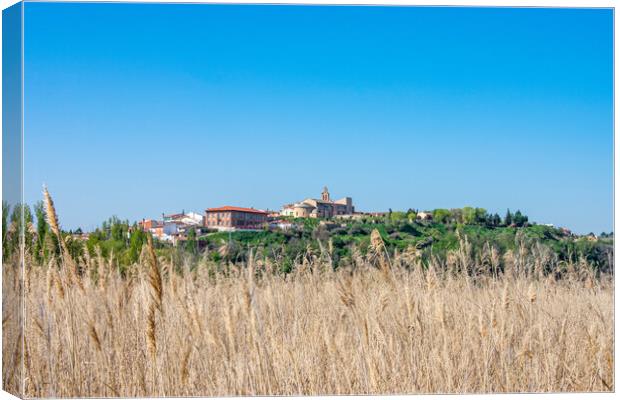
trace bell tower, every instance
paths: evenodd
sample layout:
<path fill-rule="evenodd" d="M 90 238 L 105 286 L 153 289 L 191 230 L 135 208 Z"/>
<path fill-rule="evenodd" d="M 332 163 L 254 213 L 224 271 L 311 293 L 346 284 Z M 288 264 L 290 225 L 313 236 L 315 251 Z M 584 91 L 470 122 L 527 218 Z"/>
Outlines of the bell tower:
<path fill-rule="evenodd" d="M 327 187 L 325 186 L 323 190 L 322 195 L 321 197 L 323 201 L 325 201 L 329 202 L 330 200 L 330 195 Z"/>

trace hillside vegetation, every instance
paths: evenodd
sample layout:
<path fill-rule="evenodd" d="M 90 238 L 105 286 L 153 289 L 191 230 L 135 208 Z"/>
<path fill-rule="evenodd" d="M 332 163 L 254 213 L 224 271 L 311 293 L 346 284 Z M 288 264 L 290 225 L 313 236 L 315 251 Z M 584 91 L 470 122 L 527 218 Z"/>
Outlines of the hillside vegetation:
<path fill-rule="evenodd" d="M 545 262 L 578 262 L 583 259 L 599 272 L 610 272 L 613 268 L 613 234 L 577 236 L 557 227 L 533 224 L 519 211 L 514 213 L 507 212 L 503 219 L 480 208 L 465 207 L 461 209 L 435 209 L 432 221 L 420 220 L 412 209 L 407 212 L 391 212 L 382 217 L 363 217 L 359 219 L 300 219 L 282 218 L 293 225 L 286 230 L 273 226 L 258 231 L 212 232 L 199 236 L 191 229 L 186 239 L 176 246 L 155 240 L 154 247 L 158 255 L 170 259 L 176 269 L 186 263 L 195 265 L 202 259 L 224 264 L 247 262 L 250 250 L 254 251 L 256 257 L 269 258 L 279 272 L 289 273 L 304 254 L 328 253 L 332 268 L 351 266 L 359 255 L 365 256 L 369 248 L 372 230 L 378 231 L 389 252 L 396 254 L 406 253 L 420 260 L 426 267 L 432 259 L 445 264 L 447 254 L 459 248 L 461 239 L 466 241 L 474 259 L 480 259 L 485 251 L 492 251 L 499 259 L 497 267 L 500 271 L 504 268 L 502 257 L 516 250 L 518 246 L 536 246 Z M 84 240 L 73 232 L 59 231 L 71 256 L 77 260 L 88 257 L 101 257 L 114 263 L 123 272 L 131 265 L 138 262 L 142 248 L 146 243 L 148 235 L 135 225 L 112 216 Z M 52 234 L 46 219 L 44 206 L 42 202 L 35 204 L 33 216 L 28 207 L 16 207 L 10 213 L 7 206 L 3 206 L 3 226 L 8 233 L 3 237 L 3 252 L 5 259 L 18 250 L 17 222 L 23 217 L 26 224 L 25 237 L 25 250 L 38 263 L 47 263 L 50 259 L 60 256 L 60 247 L 56 235 Z"/>
<path fill-rule="evenodd" d="M 363 256 L 368 252 L 371 232 L 377 229 L 390 252 L 414 254 L 426 263 L 433 257 L 444 260 L 449 251 L 459 249 L 461 239 L 466 239 L 474 257 L 481 255 L 485 249 L 493 249 L 499 256 L 515 250 L 522 243 L 539 246 L 542 256 L 560 261 L 577 261 L 583 257 L 598 270 L 609 272 L 613 266 L 613 236 L 598 238 L 568 235 L 561 229 L 543 225 L 513 226 L 490 226 L 478 224 L 455 224 L 420 221 L 391 221 L 384 218 L 368 218 L 361 221 L 320 221 L 313 219 L 298 219 L 292 221 L 299 229 L 277 230 L 268 230 L 256 232 L 224 232 L 214 233 L 198 239 L 200 246 L 212 260 L 247 261 L 248 250 L 257 248 L 278 260 L 283 271 L 288 272 L 296 258 L 308 251 L 320 252 L 322 247 L 329 253 L 335 267 L 351 265 L 357 252 Z"/>

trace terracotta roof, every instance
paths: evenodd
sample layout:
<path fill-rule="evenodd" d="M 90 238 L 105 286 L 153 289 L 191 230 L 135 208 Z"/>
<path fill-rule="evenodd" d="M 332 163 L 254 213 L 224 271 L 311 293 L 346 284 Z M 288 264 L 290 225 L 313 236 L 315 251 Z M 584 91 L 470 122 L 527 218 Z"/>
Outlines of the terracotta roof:
<path fill-rule="evenodd" d="M 268 214 L 267 212 L 260 210 L 259 210 L 252 208 L 247 208 L 231 206 L 224 206 L 222 207 L 214 208 L 210 208 L 205 211 L 210 212 L 232 211 L 242 212 L 260 214 Z"/>
<path fill-rule="evenodd" d="M 185 216 L 185 214 L 183 213 L 177 213 L 175 214 L 170 214 L 162 216 L 165 218 L 177 218 Z"/>

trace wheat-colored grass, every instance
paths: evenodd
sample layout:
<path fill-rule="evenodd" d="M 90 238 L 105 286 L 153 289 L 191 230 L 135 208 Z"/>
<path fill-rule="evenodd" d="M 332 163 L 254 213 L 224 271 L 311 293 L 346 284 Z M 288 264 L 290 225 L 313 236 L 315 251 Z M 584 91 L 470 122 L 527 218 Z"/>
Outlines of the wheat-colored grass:
<path fill-rule="evenodd" d="M 71 272 L 55 266 L 33 266 L 27 270 L 25 339 L 27 356 L 25 390 L 27 396 L 199 396 L 258 394 L 438 393 L 588 391 L 613 391 L 613 284 L 608 278 L 599 278 L 592 283 L 575 279 L 551 280 L 518 275 L 466 281 L 459 275 L 449 275 L 415 265 L 410 269 L 391 269 L 388 280 L 382 270 L 369 265 L 332 272 L 316 268 L 284 276 L 264 273 L 265 266 L 258 262 L 251 268 L 232 268 L 217 272 L 213 265 L 201 264 L 194 271 L 157 278 L 152 265 L 135 265 L 132 280 L 111 272 L 104 287 L 84 275 L 83 290 L 73 282 Z M 18 328 L 10 320 L 5 323 L 5 335 L 18 334 Z M 15 270 L 9 263 L 4 270 L 5 288 Z M 17 384 L 15 376 L 4 370 L 5 384 Z M 3 351 L 15 358 L 17 349 L 5 344 Z"/>
<path fill-rule="evenodd" d="M 26 397 L 183 396 L 349 394 L 613 391 L 613 277 L 594 274 L 586 263 L 561 265 L 562 274 L 546 274 L 536 267 L 542 255 L 524 246 L 501 260 L 491 247 L 486 255 L 475 259 L 464 239 L 459 250 L 449 254 L 446 261 L 435 259 L 423 264 L 415 250 L 390 255 L 375 232 L 371 251 L 367 256 L 355 252 L 351 266 L 332 271 L 330 254 L 300 256 L 295 272 L 284 276 L 271 272 L 277 268 L 258 252 L 251 254 L 247 264 L 221 266 L 204 261 L 176 268 L 156 256 L 150 243 L 144 249 L 141 263 L 131 266 L 124 277 L 100 256 L 74 261 L 82 267 L 77 271 L 62 257 L 45 265 L 34 265 L 28 258 L 24 281 L 25 305 L 25 330 L 22 341 L 19 316 L 4 315 L 3 377 L 5 388 L 16 392 L 23 381 Z M 18 263 L 9 261 L 3 268 L 5 300 L 19 293 Z M 7 361 L 23 359 L 24 378 L 7 367 Z"/>

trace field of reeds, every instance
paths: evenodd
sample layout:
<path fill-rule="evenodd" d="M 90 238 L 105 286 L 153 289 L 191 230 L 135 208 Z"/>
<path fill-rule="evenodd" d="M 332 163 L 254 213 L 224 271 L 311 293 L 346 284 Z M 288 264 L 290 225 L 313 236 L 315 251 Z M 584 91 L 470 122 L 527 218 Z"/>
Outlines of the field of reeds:
<path fill-rule="evenodd" d="M 3 380 L 5 388 L 31 397 L 176 396 L 440 393 L 614 391 L 613 276 L 595 272 L 587 262 L 568 263 L 547 259 L 537 246 L 519 246 L 517 251 L 501 255 L 492 249 L 475 258 L 468 250 L 467 238 L 444 259 L 421 259 L 414 254 L 388 254 L 378 234 L 373 233 L 371 253 L 356 257 L 351 267 L 332 269 L 328 248 L 320 254 L 304 253 L 291 273 L 280 274 L 260 252 L 254 252 L 245 264 L 217 264 L 206 259 L 193 264 L 173 265 L 171 260 L 157 257 L 150 242 L 144 247 L 139 261 L 121 275 L 113 260 L 93 256 L 73 261 L 66 251 L 44 266 L 27 259 L 23 282 L 25 308 L 23 336 L 20 332 L 19 312 L 4 314 Z M 3 303 L 6 312 L 20 289 L 18 262 L 8 261 L 3 266 Z M 57 230 L 57 218 L 52 214 L 51 226 Z M 15 365 L 23 363 L 23 376 Z"/>

